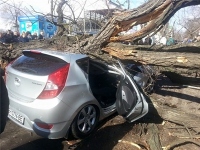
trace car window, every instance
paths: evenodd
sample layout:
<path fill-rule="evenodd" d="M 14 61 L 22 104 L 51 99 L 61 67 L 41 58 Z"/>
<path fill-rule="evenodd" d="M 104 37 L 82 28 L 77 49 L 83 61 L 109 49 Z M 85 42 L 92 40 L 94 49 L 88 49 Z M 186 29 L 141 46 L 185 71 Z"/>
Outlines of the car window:
<path fill-rule="evenodd" d="M 143 73 L 142 72 L 137 65 L 131 64 L 129 64 L 125 66 L 125 68 L 130 74 L 134 76 L 139 73 Z"/>
<path fill-rule="evenodd" d="M 11 67 L 17 70 L 28 74 L 39 75 L 44 76 L 42 75 L 47 75 L 66 65 L 68 63 L 63 60 L 52 56 L 51 56 L 43 54 L 37 54 L 31 53 L 24 55 L 20 57 L 15 61 L 13 63 Z"/>

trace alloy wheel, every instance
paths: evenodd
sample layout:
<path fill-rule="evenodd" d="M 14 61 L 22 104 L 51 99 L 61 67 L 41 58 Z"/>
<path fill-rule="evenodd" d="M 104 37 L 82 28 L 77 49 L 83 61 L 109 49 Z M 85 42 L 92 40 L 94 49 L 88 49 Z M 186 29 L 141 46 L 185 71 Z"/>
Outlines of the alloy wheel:
<path fill-rule="evenodd" d="M 80 132 L 85 133 L 91 132 L 90 131 L 92 128 L 93 130 L 93 127 L 95 124 L 97 117 L 97 113 L 95 107 L 91 105 L 87 105 L 89 106 L 84 107 L 79 113 L 77 120 L 77 126 Z"/>

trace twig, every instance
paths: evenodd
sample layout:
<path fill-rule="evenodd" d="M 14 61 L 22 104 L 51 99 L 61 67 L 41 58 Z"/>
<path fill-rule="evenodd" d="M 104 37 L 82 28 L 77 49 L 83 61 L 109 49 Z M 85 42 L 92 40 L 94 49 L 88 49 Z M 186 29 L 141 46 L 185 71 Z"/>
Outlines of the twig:
<path fill-rule="evenodd" d="M 192 136 L 192 135 L 186 125 L 182 122 L 182 123 L 189 134 L 191 139 L 193 139 Z"/>
<path fill-rule="evenodd" d="M 169 127 L 166 129 L 185 129 L 185 127 Z M 190 127 L 187 129 L 197 128 L 199 127 Z"/>
<path fill-rule="evenodd" d="M 200 139 L 200 136 L 193 136 L 193 139 Z M 179 137 L 177 138 L 182 138 L 183 140 L 183 138 L 187 139 L 191 137 Z"/>
<path fill-rule="evenodd" d="M 125 144 L 129 144 L 136 147 L 140 150 L 142 148 L 137 144 L 132 142 L 119 140 L 118 142 L 125 143 Z"/>
<path fill-rule="evenodd" d="M 200 90 L 200 87 L 192 86 L 186 85 L 182 85 L 185 87 L 195 89 Z"/>

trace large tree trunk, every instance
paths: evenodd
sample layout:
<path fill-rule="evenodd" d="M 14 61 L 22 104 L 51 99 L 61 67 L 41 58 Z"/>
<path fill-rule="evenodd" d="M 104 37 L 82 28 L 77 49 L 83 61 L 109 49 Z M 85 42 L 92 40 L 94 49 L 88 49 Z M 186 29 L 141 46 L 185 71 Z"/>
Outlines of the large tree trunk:
<path fill-rule="evenodd" d="M 63 34 L 65 29 L 64 28 L 62 24 L 64 19 L 63 16 L 63 7 L 66 2 L 65 0 L 61 0 L 60 3 L 59 3 L 57 8 L 56 11 L 58 15 L 57 24 L 58 25 L 57 34 L 59 36 Z"/>
<path fill-rule="evenodd" d="M 199 69 L 200 71 L 199 57 L 198 53 L 200 53 L 200 42 L 196 42 L 196 43 L 185 44 L 181 44 L 169 46 L 165 46 L 147 45 L 136 45 L 132 46 L 119 43 L 109 43 L 106 48 L 102 48 L 102 51 L 107 52 L 108 54 L 121 60 L 131 60 L 136 62 L 140 62 L 142 64 L 148 64 L 156 66 L 180 68 L 198 71 L 200 74 Z"/>
<path fill-rule="evenodd" d="M 200 0 L 150 0 L 144 4 L 136 9 L 129 10 L 125 11 L 115 12 L 115 13 L 112 18 L 108 21 L 98 34 L 90 41 L 88 45 L 84 47 L 84 50 L 87 50 L 94 51 L 103 47 L 105 47 L 106 44 L 110 42 L 125 41 L 132 41 L 140 39 L 151 33 L 155 33 L 161 29 L 178 10 L 184 7 L 200 4 Z M 140 30 L 134 33 L 126 35 L 119 35 L 120 32 L 129 30 L 130 29 L 134 26 L 138 25 L 140 24 L 144 24 L 143 28 Z"/>

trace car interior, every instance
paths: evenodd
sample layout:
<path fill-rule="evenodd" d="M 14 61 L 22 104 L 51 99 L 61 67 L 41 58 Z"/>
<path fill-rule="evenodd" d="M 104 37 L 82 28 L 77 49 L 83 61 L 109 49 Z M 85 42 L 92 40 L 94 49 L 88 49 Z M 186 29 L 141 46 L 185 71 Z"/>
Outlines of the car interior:
<path fill-rule="evenodd" d="M 107 70 L 110 70 L 108 66 L 104 63 L 96 61 L 90 59 L 89 62 L 89 72 L 88 70 L 89 77 L 89 81 L 90 87 L 94 96 L 99 102 L 101 106 L 102 107 L 104 108 L 110 106 L 114 104 L 116 100 L 116 93 L 119 81 L 120 81 L 120 75 L 118 74 L 111 73 Z"/>

